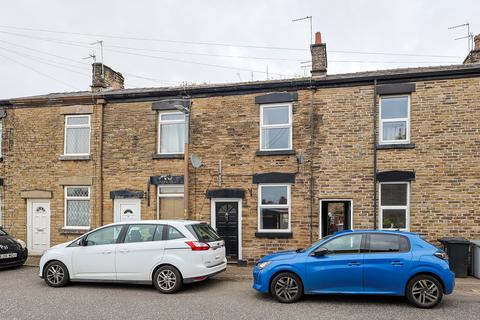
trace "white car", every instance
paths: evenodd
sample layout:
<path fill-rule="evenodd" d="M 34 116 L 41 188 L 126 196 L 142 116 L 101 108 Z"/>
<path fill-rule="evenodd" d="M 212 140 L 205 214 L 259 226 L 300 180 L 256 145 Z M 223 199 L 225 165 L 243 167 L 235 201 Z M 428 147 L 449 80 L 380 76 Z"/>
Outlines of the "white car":
<path fill-rule="evenodd" d="M 187 283 L 200 281 L 226 270 L 225 243 L 210 225 L 196 221 L 176 220 L 156 220 L 152 221 L 126 222 L 110 224 L 94 230 L 72 241 L 55 246 L 45 251 L 40 261 L 39 276 L 44 279 L 49 286 L 56 287 L 64 286 L 70 281 L 99 282 L 122 282 L 152 284 L 162 293 L 173 293 L 181 289 L 183 283 Z"/>

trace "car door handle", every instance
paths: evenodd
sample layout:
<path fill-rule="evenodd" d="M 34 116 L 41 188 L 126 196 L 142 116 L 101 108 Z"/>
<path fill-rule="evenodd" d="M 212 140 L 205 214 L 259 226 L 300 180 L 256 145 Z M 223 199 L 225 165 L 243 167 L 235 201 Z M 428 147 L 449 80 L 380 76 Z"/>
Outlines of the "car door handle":
<path fill-rule="evenodd" d="M 105 254 L 111 254 L 112 252 L 112 250 L 106 250 L 101 253 Z"/>
<path fill-rule="evenodd" d="M 402 262 L 398 261 L 395 261 L 391 262 L 391 265 L 396 266 L 400 266 L 404 265 Z"/>
<path fill-rule="evenodd" d="M 347 264 L 349 265 L 347 266 L 358 266 L 362 265 L 358 262 L 351 262 Z"/>
<path fill-rule="evenodd" d="M 122 253 L 127 253 L 130 251 L 127 249 L 120 249 L 119 252 Z"/>

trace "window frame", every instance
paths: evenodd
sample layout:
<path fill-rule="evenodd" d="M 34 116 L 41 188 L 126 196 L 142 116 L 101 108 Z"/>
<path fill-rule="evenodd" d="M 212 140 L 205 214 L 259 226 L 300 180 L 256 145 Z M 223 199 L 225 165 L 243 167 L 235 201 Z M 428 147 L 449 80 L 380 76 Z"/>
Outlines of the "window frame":
<path fill-rule="evenodd" d="M 89 114 L 83 114 L 79 115 L 65 115 L 64 124 L 64 156 L 89 156 L 91 151 L 91 115 Z M 88 128 L 89 133 L 88 136 L 88 152 L 84 153 L 67 153 L 67 130 L 73 128 Z M 88 119 L 88 124 L 74 125 L 68 124 L 68 119 L 73 118 L 80 118 L 83 117 L 87 117 Z"/>
<path fill-rule="evenodd" d="M 63 229 L 85 230 L 89 230 L 91 227 L 91 187 L 89 186 L 65 186 L 64 189 L 64 225 Z M 69 200 L 87 200 L 90 202 L 89 219 L 89 226 L 71 226 L 67 225 L 67 220 L 68 212 L 67 201 Z M 68 189 L 70 188 L 87 188 L 88 190 L 88 197 L 76 197 L 68 196 L 67 188 Z"/>
<path fill-rule="evenodd" d="M 272 104 L 260 104 L 260 130 L 259 134 L 260 136 L 259 143 L 260 141 L 259 151 L 278 151 L 293 150 L 293 117 L 292 113 L 293 105 L 292 103 L 274 103 Z M 289 140 L 288 144 L 289 144 L 287 148 L 279 148 L 275 149 L 269 148 L 263 148 L 263 142 L 264 138 L 262 133 L 264 128 L 286 128 L 289 127 Z M 288 124 L 263 125 L 264 111 L 265 108 L 272 108 L 274 107 L 288 107 L 289 117 Z"/>
<path fill-rule="evenodd" d="M 185 141 L 184 142 L 181 147 L 183 150 L 180 152 L 161 152 L 161 129 L 163 124 L 176 124 L 183 123 L 185 127 L 186 123 L 185 115 L 183 112 L 179 111 L 175 111 L 171 110 L 171 111 L 158 112 L 158 126 L 157 131 L 158 129 L 157 136 L 157 154 L 165 155 L 169 155 L 184 154 L 185 150 L 184 149 Z M 162 115 L 181 115 L 183 116 L 183 120 L 162 120 Z"/>
<path fill-rule="evenodd" d="M 160 198 L 185 198 L 185 185 L 183 184 L 168 184 L 160 185 L 161 184 L 157 185 L 157 220 L 160 220 Z M 172 187 L 183 187 L 184 189 L 183 193 L 160 193 L 160 189 L 167 187 L 165 188 Z"/>
<path fill-rule="evenodd" d="M 258 232 L 275 233 L 291 233 L 291 184 L 283 183 L 263 183 L 258 185 L 258 196 L 257 215 L 258 221 L 257 230 Z M 267 229 L 261 228 L 261 208 L 288 208 L 288 229 Z M 281 204 L 262 204 L 261 201 L 262 197 L 263 187 L 273 187 L 276 186 L 287 187 L 287 205 Z"/>
<path fill-rule="evenodd" d="M 378 203 L 379 210 L 379 220 L 380 218 L 379 229 L 382 230 L 397 230 L 397 228 L 383 228 L 383 209 L 401 210 L 405 210 L 405 228 L 398 228 L 398 230 L 405 231 L 410 231 L 410 182 L 399 181 L 397 182 L 379 182 L 379 205 Z M 382 205 L 382 184 L 403 184 L 407 185 L 406 205 L 395 205 L 397 206 Z"/>
<path fill-rule="evenodd" d="M 379 101 L 379 136 L 380 145 L 403 144 L 410 144 L 410 130 L 411 108 L 411 94 L 401 94 L 399 95 L 381 95 Z M 400 98 L 403 97 L 407 97 L 407 118 L 402 118 L 382 119 L 382 103 L 383 99 L 394 98 Z M 383 140 L 383 124 L 387 122 L 401 122 L 406 121 L 406 139 L 402 140 Z"/>

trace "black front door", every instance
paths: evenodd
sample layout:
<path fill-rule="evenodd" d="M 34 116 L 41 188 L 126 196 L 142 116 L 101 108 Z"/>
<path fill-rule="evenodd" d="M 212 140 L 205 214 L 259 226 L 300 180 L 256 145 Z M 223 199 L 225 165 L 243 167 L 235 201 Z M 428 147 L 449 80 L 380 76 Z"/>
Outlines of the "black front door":
<path fill-rule="evenodd" d="M 235 201 L 231 202 L 215 202 L 215 206 L 216 224 L 217 233 L 223 238 L 225 242 L 226 254 L 228 260 L 238 260 L 238 202 Z"/>

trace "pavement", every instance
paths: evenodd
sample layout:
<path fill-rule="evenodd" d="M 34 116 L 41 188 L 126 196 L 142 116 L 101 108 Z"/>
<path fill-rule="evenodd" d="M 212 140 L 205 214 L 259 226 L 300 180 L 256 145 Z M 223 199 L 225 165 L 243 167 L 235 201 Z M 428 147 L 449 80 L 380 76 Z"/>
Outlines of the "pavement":
<path fill-rule="evenodd" d="M 444 297 L 443 301 L 436 309 L 424 310 L 411 307 L 403 298 L 395 297 L 353 296 L 307 296 L 297 303 L 288 305 L 277 303 L 267 295 L 260 294 L 251 288 L 251 267 L 229 266 L 228 271 L 204 282 L 187 285 L 179 293 L 172 295 L 164 295 L 157 292 L 152 286 L 140 285 L 76 283 L 63 288 L 49 288 L 37 274 L 38 268 L 24 267 L 0 271 L 0 320 L 21 319 L 133 319 L 190 319 L 310 319 L 416 319 L 424 318 L 437 319 L 480 319 L 480 280 L 471 278 L 459 279 L 454 294 Z"/>

